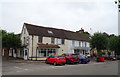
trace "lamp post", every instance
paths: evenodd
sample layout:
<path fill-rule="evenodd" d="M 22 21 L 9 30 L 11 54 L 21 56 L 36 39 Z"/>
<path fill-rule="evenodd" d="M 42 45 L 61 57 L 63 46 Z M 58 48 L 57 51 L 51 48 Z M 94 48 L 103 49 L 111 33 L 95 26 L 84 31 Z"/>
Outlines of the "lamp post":
<path fill-rule="evenodd" d="M 118 36 L 120 36 L 120 0 L 116 1 L 114 1 L 116 5 L 117 3 L 118 6 Z"/>

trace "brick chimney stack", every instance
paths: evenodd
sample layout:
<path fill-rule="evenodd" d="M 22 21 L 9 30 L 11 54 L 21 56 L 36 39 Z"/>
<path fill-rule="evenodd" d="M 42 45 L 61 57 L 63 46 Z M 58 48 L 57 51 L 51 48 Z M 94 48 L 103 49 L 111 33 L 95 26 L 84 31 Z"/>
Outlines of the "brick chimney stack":
<path fill-rule="evenodd" d="M 80 33 L 84 33 L 84 29 L 80 28 L 82 29 L 78 32 Z"/>

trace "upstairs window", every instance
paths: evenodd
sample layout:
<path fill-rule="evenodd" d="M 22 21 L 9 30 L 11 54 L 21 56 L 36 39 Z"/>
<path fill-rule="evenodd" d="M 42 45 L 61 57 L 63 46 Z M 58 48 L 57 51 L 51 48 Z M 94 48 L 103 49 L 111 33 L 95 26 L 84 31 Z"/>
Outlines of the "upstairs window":
<path fill-rule="evenodd" d="M 51 37 L 51 44 L 55 44 L 55 38 L 53 37 Z"/>
<path fill-rule="evenodd" d="M 42 43 L 42 36 L 38 36 L 38 43 Z"/>
<path fill-rule="evenodd" d="M 79 45 L 81 48 L 81 41 L 79 41 Z"/>
<path fill-rule="evenodd" d="M 72 44 L 73 47 L 75 45 L 75 41 L 73 39 Z"/>
<path fill-rule="evenodd" d="M 63 39 L 61 39 L 61 44 L 65 44 L 65 40 Z"/>
<path fill-rule="evenodd" d="M 26 33 L 26 29 L 24 27 L 24 32 L 23 30 L 24 34 Z"/>
<path fill-rule="evenodd" d="M 25 44 L 25 36 L 24 39 L 23 43 Z"/>
<path fill-rule="evenodd" d="M 120 5 L 118 5 L 118 8 L 120 8 Z"/>
<path fill-rule="evenodd" d="M 86 41 L 85 43 L 85 47 L 87 47 Z"/>
<path fill-rule="evenodd" d="M 56 42 L 56 43 L 60 45 L 65 44 L 65 39 L 62 39 L 58 38 Z"/>

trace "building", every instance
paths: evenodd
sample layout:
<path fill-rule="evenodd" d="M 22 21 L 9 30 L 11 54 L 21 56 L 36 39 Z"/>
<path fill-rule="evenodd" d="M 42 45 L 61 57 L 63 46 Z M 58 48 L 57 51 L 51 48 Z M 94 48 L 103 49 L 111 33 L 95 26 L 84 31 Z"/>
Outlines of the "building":
<path fill-rule="evenodd" d="M 88 34 L 84 34 L 84 30 L 83 29 L 78 32 L 74 32 L 66 30 L 53 28 L 48 27 L 44 27 L 30 24 L 26 23 L 24 23 L 21 34 L 21 38 L 20 36 L 22 42 L 23 50 L 20 51 L 20 53 L 24 59 L 29 60 L 42 60 L 46 58 L 48 56 L 52 54 L 56 54 L 71 53 L 75 53 L 84 54 L 82 55 L 90 54 L 90 46 L 88 40 L 89 42 L 89 36 Z"/>

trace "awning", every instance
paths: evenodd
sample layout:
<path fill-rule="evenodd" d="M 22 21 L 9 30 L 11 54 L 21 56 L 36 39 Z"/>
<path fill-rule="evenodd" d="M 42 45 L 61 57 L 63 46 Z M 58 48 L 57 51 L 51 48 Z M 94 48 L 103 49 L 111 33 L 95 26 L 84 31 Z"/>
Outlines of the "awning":
<path fill-rule="evenodd" d="M 61 48 L 57 45 L 47 44 L 38 44 L 38 47 L 43 48 Z"/>

